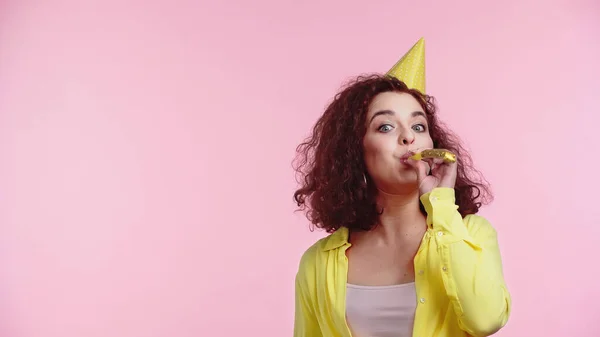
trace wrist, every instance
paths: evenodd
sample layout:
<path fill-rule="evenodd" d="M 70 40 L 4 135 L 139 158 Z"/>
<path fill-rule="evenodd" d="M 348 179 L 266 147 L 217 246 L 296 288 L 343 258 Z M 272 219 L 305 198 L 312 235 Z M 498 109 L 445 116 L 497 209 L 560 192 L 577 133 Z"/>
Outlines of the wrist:
<path fill-rule="evenodd" d="M 430 206 L 434 202 L 448 202 L 454 204 L 456 201 L 455 195 L 455 191 L 453 188 L 445 187 L 435 187 L 430 191 L 423 194 L 420 197 L 421 202 L 426 206 Z"/>

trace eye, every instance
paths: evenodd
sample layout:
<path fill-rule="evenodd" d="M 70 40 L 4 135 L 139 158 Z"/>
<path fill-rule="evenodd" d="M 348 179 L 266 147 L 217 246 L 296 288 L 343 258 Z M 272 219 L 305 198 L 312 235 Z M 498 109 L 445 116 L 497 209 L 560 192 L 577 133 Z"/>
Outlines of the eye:
<path fill-rule="evenodd" d="M 418 132 L 422 132 L 426 131 L 426 128 L 424 124 L 417 124 L 413 126 L 413 130 L 417 131 Z"/>
<path fill-rule="evenodd" d="M 382 124 L 378 129 L 378 131 L 386 133 L 391 131 L 393 128 L 393 126 L 389 124 Z"/>

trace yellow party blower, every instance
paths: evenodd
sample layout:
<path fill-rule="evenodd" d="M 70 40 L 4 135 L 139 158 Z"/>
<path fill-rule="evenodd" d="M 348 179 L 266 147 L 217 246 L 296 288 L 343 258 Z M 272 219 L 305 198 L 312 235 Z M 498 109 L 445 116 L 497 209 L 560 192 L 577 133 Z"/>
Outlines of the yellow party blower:
<path fill-rule="evenodd" d="M 428 149 L 417 153 L 411 156 L 410 158 L 415 160 L 419 160 L 427 158 L 438 158 L 443 159 L 446 163 L 452 163 L 456 162 L 456 155 L 448 150 L 440 149 Z"/>

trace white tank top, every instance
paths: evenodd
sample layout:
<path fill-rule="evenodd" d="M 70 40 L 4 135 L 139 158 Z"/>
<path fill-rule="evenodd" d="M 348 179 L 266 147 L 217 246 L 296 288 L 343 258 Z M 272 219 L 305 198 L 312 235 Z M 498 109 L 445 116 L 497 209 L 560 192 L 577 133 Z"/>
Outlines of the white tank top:
<path fill-rule="evenodd" d="M 347 284 L 346 305 L 346 319 L 351 331 L 353 337 L 411 337 L 413 329 L 414 316 L 417 304 L 416 290 L 414 282 L 399 285 L 385 286 L 363 286 Z"/>

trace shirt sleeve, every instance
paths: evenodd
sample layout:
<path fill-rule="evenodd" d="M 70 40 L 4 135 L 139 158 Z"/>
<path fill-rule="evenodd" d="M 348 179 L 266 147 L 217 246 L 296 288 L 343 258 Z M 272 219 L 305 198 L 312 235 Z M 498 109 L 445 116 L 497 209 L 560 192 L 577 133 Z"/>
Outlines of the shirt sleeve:
<path fill-rule="evenodd" d="M 441 267 L 441 275 L 446 292 L 458 318 L 460 328 L 475 337 L 488 336 L 498 331 L 508 322 L 511 306 L 511 298 L 504 280 L 501 257 L 498 244 L 496 231 L 487 220 L 479 216 L 471 215 L 463 219 L 455 202 L 455 190 L 450 188 L 437 188 L 421 196 L 421 200 L 427 213 L 427 224 L 432 230 L 437 244 Z"/>
<path fill-rule="evenodd" d="M 295 283 L 295 302 L 294 337 L 318 337 L 322 336 L 318 322 L 315 315 L 314 308 L 311 303 L 309 294 L 306 289 L 307 285 L 302 264 L 296 276 Z"/>

